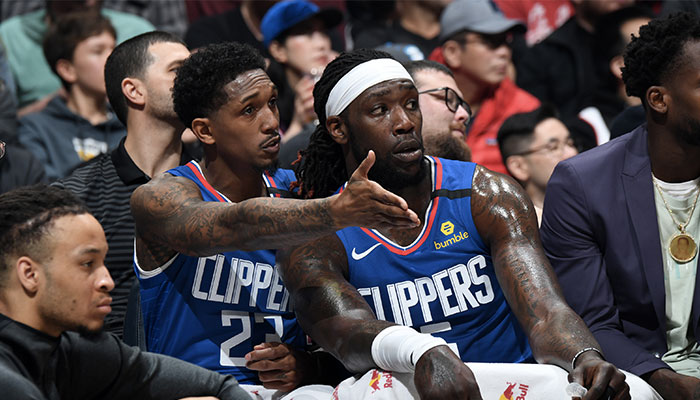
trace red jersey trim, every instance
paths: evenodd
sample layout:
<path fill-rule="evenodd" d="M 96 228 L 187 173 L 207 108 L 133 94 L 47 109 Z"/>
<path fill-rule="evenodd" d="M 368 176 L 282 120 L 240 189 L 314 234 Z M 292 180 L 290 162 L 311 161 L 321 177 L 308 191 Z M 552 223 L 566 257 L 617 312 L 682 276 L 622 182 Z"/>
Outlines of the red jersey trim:
<path fill-rule="evenodd" d="M 377 241 L 393 253 L 399 255 L 407 255 L 413 253 L 422 246 L 432 229 L 439 203 L 439 197 L 435 197 L 433 201 L 428 219 L 426 228 L 422 233 L 419 240 L 413 245 L 405 249 L 399 247 L 383 239 L 367 228 L 360 228 L 363 232 Z M 443 170 L 442 165 L 439 159 L 431 157 L 427 157 L 432 161 L 435 168 L 434 190 L 439 190 L 442 186 L 442 180 Z"/>
<path fill-rule="evenodd" d="M 187 163 L 186 165 L 195 175 L 199 179 L 203 186 L 213 194 L 219 201 L 223 202 L 227 202 L 208 182 L 203 176 L 198 168 L 191 163 Z"/>

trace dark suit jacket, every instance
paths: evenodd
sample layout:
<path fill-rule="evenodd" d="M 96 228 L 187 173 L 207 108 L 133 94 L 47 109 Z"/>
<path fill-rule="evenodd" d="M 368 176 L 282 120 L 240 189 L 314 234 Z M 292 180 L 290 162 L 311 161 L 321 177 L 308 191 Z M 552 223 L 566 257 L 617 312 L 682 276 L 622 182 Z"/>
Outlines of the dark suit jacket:
<path fill-rule="evenodd" d="M 647 147 L 647 131 L 645 123 L 630 133 L 558 164 L 547 187 L 541 232 L 544 248 L 558 277 L 567 301 L 584 320 L 601 346 L 606 358 L 618 367 L 639 375 L 661 368 L 670 368 L 659 358 L 667 351 L 665 318 L 665 296 L 662 255 L 653 190 L 651 167 Z M 697 340 L 700 307 L 698 289 L 696 282 L 691 316 Z"/>

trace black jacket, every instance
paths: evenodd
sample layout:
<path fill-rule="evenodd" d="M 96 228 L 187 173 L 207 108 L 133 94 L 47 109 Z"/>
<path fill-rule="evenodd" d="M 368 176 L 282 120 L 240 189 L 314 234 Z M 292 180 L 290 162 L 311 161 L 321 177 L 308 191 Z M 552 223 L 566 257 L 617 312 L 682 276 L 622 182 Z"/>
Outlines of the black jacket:
<path fill-rule="evenodd" d="M 72 332 L 64 333 L 58 338 L 52 337 L 0 314 L 0 397 L 7 400 L 44 399 L 50 400 L 67 399 L 75 400 L 86 399 L 159 399 L 168 400 L 191 396 L 215 396 L 221 399 L 250 399 L 249 395 L 242 390 L 232 376 L 224 376 L 197 366 L 166 356 L 143 352 L 123 344 L 114 334 L 102 333 L 88 337 Z"/>
<path fill-rule="evenodd" d="M 545 40 L 532 47 L 517 65 L 517 85 L 535 96 L 543 102 L 548 102 L 556 106 L 564 118 L 577 115 L 579 111 L 593 104 L 593 97 L 597 84 L 596 73 L 594 67 L 593 55 L 594 39 L 593 34 L 586 31 L 572 17 L 563 25 L 556 30 Z"/>

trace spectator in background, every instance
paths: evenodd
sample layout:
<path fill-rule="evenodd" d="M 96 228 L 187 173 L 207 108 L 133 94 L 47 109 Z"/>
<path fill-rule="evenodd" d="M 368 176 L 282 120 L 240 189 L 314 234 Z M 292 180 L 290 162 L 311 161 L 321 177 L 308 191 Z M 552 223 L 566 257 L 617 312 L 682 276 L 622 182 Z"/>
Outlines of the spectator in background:
<path fill-rule="evenodd" d="M 181 38 L 183 37 L 188 26 L 188 22 L 185 0 L 160 0 L 154 1 L 136 0 L 103 0 L 103 4 L 104 8 L 123 12 L 142 17 L 154 25 L 157 30 L 171 33 Z"/>
<path fill-rule="evenodd" d="M 114 400 L 149 399 L 169 400 L 189 396 L 217 396 L 220 400 L 249 399 L 232 377 L 220 375 L 181 361 L 143 352 L 126 345 L 112 335 L 100 331 L 104 318 L 110 311 L 112 280 L 104 264 L 107 244 L 103 230 L 81 201 L 65 190 L 39 185 L 13 191 L 0 195 L 0 385 L 4 400 L 109 398 Z"/>
<path fill-rule="evenodd" d="M 603 15 L 632 4 L 635 0 L 571 0 L 576 12 L 570 19 L 541 42 L 531 48 L 517 64 L 517 81 L 518 85 L 535 96 L 541 101 L 550 103 L 556 106 L 562 118 L 576 117 L 580 112 L 593 104 L 593 96 L 597 83 L 594 60 L 597 49 L 594 38 L 595 24 Z M 587 119 L 596 118 L 595 123 L 602 118 L 598 115 L 585 118 Z"/>
<path fill-rule="evenodd" d="M 100 13 L 110 20 L 115 29 L 117 44 L 135 35 L 155 29 L 150 23 L 140 17 L 107 9 L 100 8 L 102 2 L 94 2 L 86 0 L 46 0 L 46 5 L 44 9 L 13 17 L 0 24 L 0 41 L 5 48 L 15 82 L 20 117 L 30 111 L 36 111 L 45 105 L 48 99 L 27 108 L 30 103 L 36 102 L 57 91 L 62 86 L 59 78 L 51 72 L 51 68 L 44 57 L 42 50 L 42 43 L 49 26 L 56 20 L 59 15 L 74 11 L 87 9 L 100 10 Z"/>
<path fill-rule="evenodd" d="M 0 46 L 0 140 L 7 142 L 16 140 L 17 114 L 17 107 L 13 92 L 13 79 L 2 46 Z"/>
<path fill-rule="evenodd" d="M 700 186 L 700 110 L 697 93 L 700 82 L 700 18 L 695 14 L 684 13 L 648 22 L 625 49 L 623 75 L 628 94 L 640 97 L 646 113 L 646 123 L 617 139 L 560 163 L 556 168 L 547 187 L 541 231 L 543 244 L 568 302 L 589 326 L 609 361 L 618 367 L 642 377 L 666 399 L 686 399 L 700 396 L 700 307 L 700 276 L 697 272 L 697 244 L 700 239 L 700 209 L 696 209 Z M 678 252 L 683 237 L 696 249 L 690 254 Z"/>
<path fill-rule="evenodd" d="M 0 77 L 0 194 L 21 186 L 29 185 L 46 181 L 46 176 L 43 165 L 29 152 L 17 144 L 16 133 L 16 108 L 13 97 L 2 79 Z"/>
<path fill-rule="evenodd" d="M 367 27 L 358 33 L 353 44 L 353 48 L 374 48 L 389 44 L 393 46 L 402 46 L 410 60 L 420 60 L 428 58 L 430 54 L 440 43 L 439 39 L 440 27 L 440 16 L 445 7 L 453 0 L 396 0 L 395 5 L 395 17 L 385 23 Z"/>
<path fill-rule="evenodd" d="M 648 9 L 635 6 L 620 9 L 605 15 L 601 18 L 596 26 L 596 66 L 599 79 L 598 86 L 593 99 L 594 106 L 599 109 L 610 131 L 610 139 L 614 138 L 632 130 L 645 121 L 645 114 L 639 98 L 627 95 L 625 86 L 622 79 L 623 55 L 624 48 L 631 41 L 632 35 L 638 35 L 639 27 L 646 24 L 655 16 Z M 624 110 L 632 107 L 637 109 L 631 114 L 632 118 L 622 120 L 617 124 L 613 123 Z"/>
<path fill-rule="evenodd" d="M 473 112 L 473 117 L 467 128 L 467 142 L 472 153 L 472 161 L 496 172 L 507 173 L 499 151 L 496 137 L 498 130 L 505 119 L 514 113 L 530 111 L 539 105 L 539 101 L 528 93 L 517 87 L 507 75 L 511 59 L 511 50 L 508 43 L 513 31 L 525 29 L 519 21 L 505 18 L 488 0 L 454 0 L 444 11 L 441 17 L 441 27 L 440 40 L 443 45 L 432 53 L 431 59 L 444 63 L 452 70 L 456 82 Z"/>
<path fill-rule="evenodd" d="M 350 49 L 354 48 L 354 42 L 358 35 L 365 30 L 374 28 L 378 25 L 386 25 L 395 12 L 395 0 L 386 0 L 382 1 L 370 0 L 353 0 L 351 1 L 344 1 L 347 18 L 345 26 L 345 38 L 346 48 Z"/>
<path fill-rule="evenodd" d="M 0 143 L 0 178 L 0 194 L 18 187 L 46 181 L 46 175 L 43 166 L 30 152 L 18 145 L 16 129 L 17 124 L 16 115 L 17 110 L 15 100 L 5 79 L 12 79 L 11 75 L 2 74 L 3 68 L 6 64 L 3 51 L 0 45 Z"/>
<path fill-rule="evenodd" d="M 242 0 L 239 6 L 223 13 L 203 17 L 191 23 L 186 32 L 184 39 L 188 47 L 192 50 L 209 44 L 236 41 L 240 43 L 246 43 L 254 47 L 264 55 L 268 56 L 267 48 L 263 44 L 263 34 L 261 30 L 261 21 L 267 10 L 279 0 Z"/>
<path fill-rule="evenodd" d="M 261 28 L 264 38 L 264 43 L 273 60 L 282 66 L 285 76 L 278 85 L 278 106 L 280 118 L 280 127 L 283 143 L 300 133 L 305 126 L 312 123 L 316 118 L 313 108 L 313 86 L 325 67 L 336 56 L 331 47 L 331 41 L 327 31 L 342 22 L 342 14 L 339 10 L 331 8 L 321 10 L 317 5 L 305 0 L 291 0 L 278 3 L 271 7 L 262 19 Z M 313 131 L 312 127 L 307 131 Z"/>
<path fill-rule="evenodd" d="M 175 76 L 175 71 L 189 55 L 189 51 L 177 36 L 165 32 L 153 31 L 132 38 L 117 46 L 107 60 L 104 70 L 107 93 L 116 115 L 127 126 L 127 134 L 113 151 L 101 155 L 75 170 L 69 177 L 59 180 L 56 184 L 69 189 L 82 199 L 104 228 L 108 239 L 109 249 L 105 262 L 115 282 L 112 311 L 106 318 L 105 329 L 121 336 L 129 292 L 135 280 L 133 269 L 133 255 L 134 223 L 129 203 L 132 192 L 155 176 L 169 169 L 190 161 L 193 157 L 183 149 L 180 137 L 185 128 L 174 112 L 171 92 Z"/>
<path fill-rule="evenodd" d="M 48 178 L 53 180 L 66 176 L 79 164 L 116 147 L 126 132 L 125 128 L 108 107 L 104 77 L 105 61 L 114 48 L 116 35 L 114 29 L 107 18 L 94 11 L 84 11 L 61 15 L 51 26 L 44 41 L 44 51 L 46 60 L 54 72 L 60 79 L 67 94 L 66 98 L 56 95 L 44 109 L 21 118 L 18 133 L 19 141 L 43 163 Z"/>
<path fill-rule="evenodd" d="M 563 24 L 574 14 L 574 9 L 570 0 L 493 0 L 507 18 L 519 20 L 525 23 L 527 29 L 524 35 L 527 46 L 532 46 L 542 41 Z"/>
<path fill-rule="evenodd" d="M 466 143 L 466 127 L 471 117 L 471 110 L 469 106 L 462 98 L 462 94 L 455 81 L 452 72 L 444 65 L 434 61 L 420 60 L 403 64 L 413 79 L 419 94 L 419 105 L 422 115 L 422 137 L 425 154 L 448 159 L 463 161 L 470 161 L 471 153 Z"/>
<path fill-rule="evenodd" d="M 507 118 L 500 128 L 497 137 L 500 151 L 509 174 L 515 178 L 523 187 L 534 205 L 538 221 L 541 222 L 542 211 L 547 183 L 556 165 L 561 161 L 571 157 L 578 153 L 568 130 L 564 123 L 558 119 L 555 109 L 546 104 L 530 112 L 514 114 Z"/>

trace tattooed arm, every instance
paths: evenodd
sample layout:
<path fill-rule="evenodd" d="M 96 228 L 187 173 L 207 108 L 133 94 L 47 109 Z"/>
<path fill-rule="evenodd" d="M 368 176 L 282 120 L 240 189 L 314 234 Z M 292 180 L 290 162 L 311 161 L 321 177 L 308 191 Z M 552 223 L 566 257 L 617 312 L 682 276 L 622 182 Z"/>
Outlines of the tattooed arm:
<path fill-rule="evenodd" d="M 345 190 L 340 194 L 317 200 L 306 200 L 255 198 L 236 203 L 204 202 L 195 183 L 186 178 L 164 175 L 137 189 L 131 197 L 131 206 L 136 226 L 136 252 L 141 269 L 150 270 L 163 264 L 177 252 L 190 255 L 205 256 L 232 250 L 249 250 L 276 248 L 298 244 L 326 235 L 348 226 L 387 227 L 413 227 L 419 223 L 418 216 L 410 210 L 403 199 L 385 190 L 367 178 L 367 174 L 374 161 L 374 154 L 370 153 L 352 176 Z"/>
<path fill-rule="evenodd" d="M 473 217 L 478 231 L 490 249 L 497 277 L 509 305 L 527 334 L 535 357 L 539 363 L 555 364 L 571 372 L 571 378 L 589 389 L 584 400 L 601 398 L 609 385 L 615 391 L 615 399 L 629 399 L 629 391 L 624 375 L 611 364 L 606 362 L 594 350 L 583 353 L 576 359 L 576 368 L 571 371 L 572 358 L 583 348 L 600 348 L 585 324 L 577 314 L 566 304 L 555 276 L 541 246 L 536 218 L 533 205 L 521 187 L 511 179 L 478 166 L 473 179 L 471 206 Z"/>
<path fill-rule="evenodd" d="M 371 346 L 376 335 L 384 329 L 395 324 L 377 319 L 369 306 L 356 289 L 347 280 L 348 263 L 344 247 L 336 235 L 332 235 L 292 249 L 278 251 L 278 262 L 283 280 L 290 293 L 298 321 L 302 327 L 318 344 L 338 358 L 350 372 L 363 372 L 377 367 L 371 355 Z M 428 350 L 416 363 L 414 381 L 421 398 L 452 398 L 481 400 L 475 378 L 470 369 L 445 345 Z"/>

